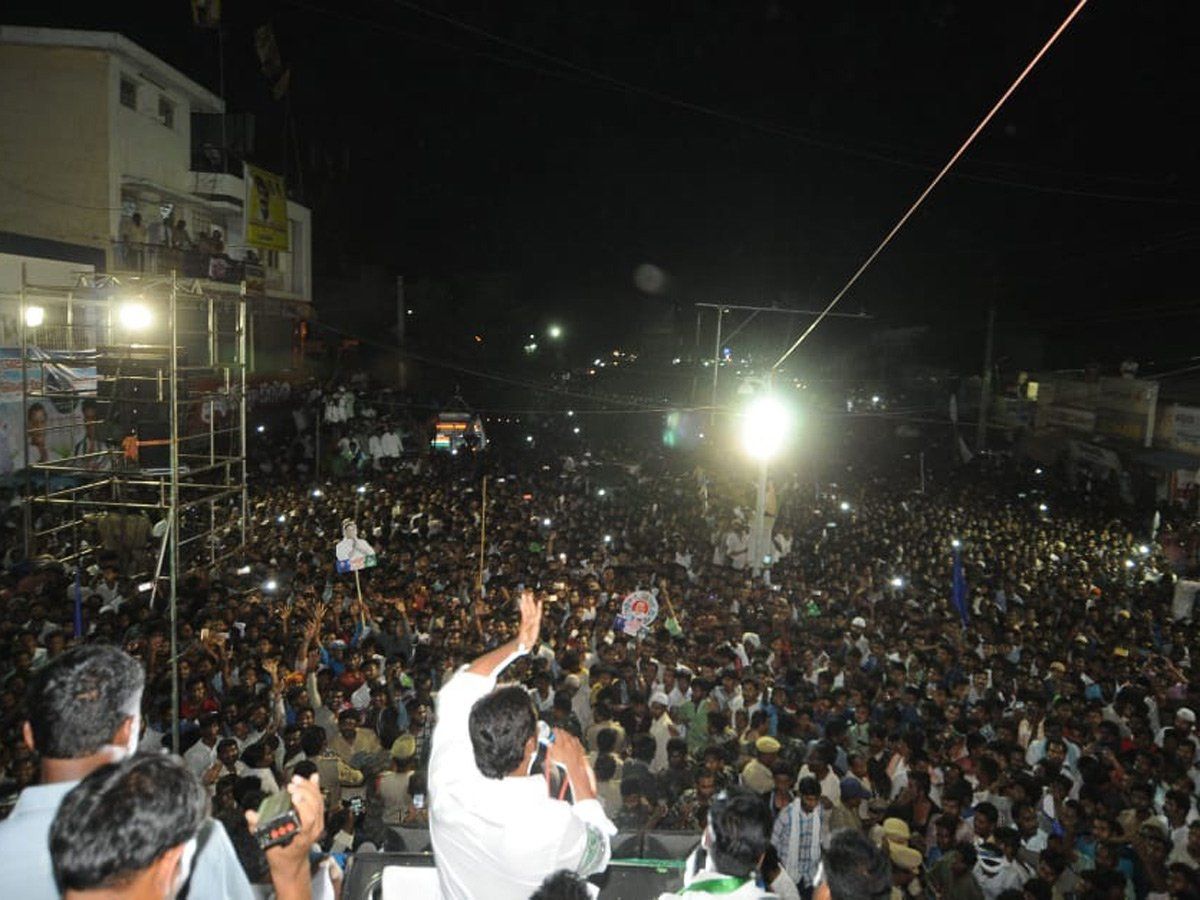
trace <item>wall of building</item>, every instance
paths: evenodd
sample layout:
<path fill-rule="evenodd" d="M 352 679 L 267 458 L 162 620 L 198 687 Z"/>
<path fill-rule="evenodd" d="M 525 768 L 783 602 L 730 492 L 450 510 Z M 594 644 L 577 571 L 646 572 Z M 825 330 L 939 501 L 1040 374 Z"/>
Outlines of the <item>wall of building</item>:
<path fill-rule="evenodd" d="M 114 200 L 109 190 L 110 157 L 108 123 L 110 98 L 107 54 L 97 50 L 27 46 L 0 44 L 0 183 L 0 231 L 95 247 L 106 247 L 115 224 Z"/>

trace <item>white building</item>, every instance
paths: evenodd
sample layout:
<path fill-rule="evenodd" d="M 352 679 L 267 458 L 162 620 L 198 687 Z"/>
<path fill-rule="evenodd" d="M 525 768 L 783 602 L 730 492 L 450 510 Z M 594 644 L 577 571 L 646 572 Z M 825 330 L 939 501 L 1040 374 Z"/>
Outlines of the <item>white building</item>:
<path fill-rule="evenodd" d="M 251 298 L 258 369 L 288 367 L 294 323 L 311 311 L 311 215 L 303 205 L 287 200 L 288 252 L 247 247 L 244 238 L 244 186 L 238 161 L 235 175 L 218 149 L 214 166 L 192 140 L 192 114 L 224 114 L 223 100 L 144 49 L 117 33 L 0 26 L 0 253 L 0 296 L 17 292 L 23 261 L 28 282 L 70 287 L 82 272 L 163 276 L 173 271 L 205 281 L 210 289 L 237 291 L 243 278 L 262 290 Z M 0 345 L 14 342 L 12 302 L 0 310 Z M 186 236 L 171 226 L 182 220 Z M 209 239 L 217 231 L 220 245 Z"/>

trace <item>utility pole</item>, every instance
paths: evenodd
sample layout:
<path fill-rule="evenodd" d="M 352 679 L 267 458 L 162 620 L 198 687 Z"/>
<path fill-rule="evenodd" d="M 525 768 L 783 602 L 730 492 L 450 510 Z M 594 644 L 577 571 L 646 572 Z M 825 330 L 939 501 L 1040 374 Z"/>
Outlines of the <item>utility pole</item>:
<path fill-rule="evenodd" d="M 995 317 L 995 303 L 994 299 L 989 302 L 988 318 L 985 342 L 984 357 L 981 385 L 980 404 L 977 425 L 977 452 L 981 452 L 986 448 L 987 420 L 992 390 L 992 379 Z"/>

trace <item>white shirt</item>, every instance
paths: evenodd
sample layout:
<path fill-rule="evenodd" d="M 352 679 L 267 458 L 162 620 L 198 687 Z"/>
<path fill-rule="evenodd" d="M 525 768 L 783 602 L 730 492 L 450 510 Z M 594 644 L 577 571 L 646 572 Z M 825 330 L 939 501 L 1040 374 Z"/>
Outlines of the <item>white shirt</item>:
<path fill-rule="evenodd" d="M 477 768 L 469 735 L 468 719 L 473 703 L 493 691 L 497 675 L 483 676 L 463 670 L 454 675 L 437 695 L 437 724 L 434 730 L 429 775 L 431 839 L 438 871 L 439 895 L 446 900 L 486 897 L 490 900 L 526 900 L 550 874 L 564 867 L 584 876 L 605 870 L 611 855 L 610 836 L 617 831 L 596 799 L 583 800 L 573 805 L 549 797 L 544 776 L 487 778 Z"/>
<path fill-rule="evenodd" d="M 663 715 L 653 721 L 649 730 L 650 736 L 656 740 L 656 748 L 654 757 L 649 766 L 651 774 L 657 774 L 665 770 L 668 764 L 667 745 L 672 736 L 670 730 L 672 722 L 668 714 L 664 712 Z"/>
<path fill-rule="evenodd" d="M 193 746 L 189 748 L 183 756 L 184 761 L 194 774 L 200 777 L 218 761 L 216 750 L 216 742 L 211 748 L 202 741 L 197 741 Z"/>

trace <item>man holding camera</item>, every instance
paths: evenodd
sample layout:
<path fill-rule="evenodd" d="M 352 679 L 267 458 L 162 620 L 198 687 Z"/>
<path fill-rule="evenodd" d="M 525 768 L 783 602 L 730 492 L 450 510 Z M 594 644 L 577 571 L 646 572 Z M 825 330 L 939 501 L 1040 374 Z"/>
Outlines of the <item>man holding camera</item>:
<path fill-rule="evenodd" d="M 496 687 L 497 676 L 508 664 L 537 647 L 543 604 L 527 589 L 520 597 L 521 620 L 516 638 L 483 655 L 453 676 L 437 696 L 437 720 L 429 769 L 431 834 L 442 898 L 488 897 L 492 900 L 526 900 L 549 874 L 564 868 L 585 876 L 604 870 L 611 856 L 610 837 L 616 830 L 597 799 L 594 776 L 580 741 L 561 729 L 547 730 L 539 741 L 538 716 L 528 693 L 519 686 Z M 573 804 L 550 797 L 546 772 L 535 770 L 535 760 L 544 746 L 546 763 L 562 769 L 573 796 Z"/>

